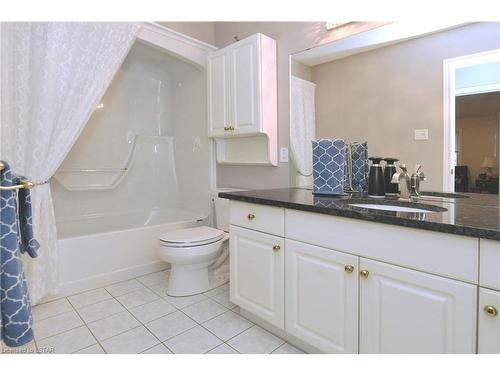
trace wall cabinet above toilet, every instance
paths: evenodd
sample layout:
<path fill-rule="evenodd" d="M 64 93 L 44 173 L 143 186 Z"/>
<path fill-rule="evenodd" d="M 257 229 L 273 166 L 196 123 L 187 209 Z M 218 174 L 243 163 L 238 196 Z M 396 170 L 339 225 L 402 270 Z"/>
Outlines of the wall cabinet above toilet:
<path fill-rule="evenodd" d="M 209 57 L 207 67 L 208 81 L 208 136 L 215 138 L 217 146 L 217 161 L 222 164 L 277 165 L 277 84 L 276 41 L 262 34 L 255 34 L 251 36 L 212 53 Z"/>

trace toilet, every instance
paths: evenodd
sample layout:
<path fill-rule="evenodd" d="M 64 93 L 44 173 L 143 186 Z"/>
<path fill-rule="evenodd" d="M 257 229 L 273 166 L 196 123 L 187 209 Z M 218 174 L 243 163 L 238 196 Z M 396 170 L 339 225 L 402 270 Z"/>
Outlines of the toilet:
<path fill-rule="evenodd" d="M 176 230 L 164 233 L 159 237 L 160 243 L 159 256 L 162 260 L 171 264 L 171 268 L 167 290 L 167 294 L 171 296 L 187 296 L 202 293 L 218 286 L 223 283 L 228 281 L 228 277 L 217 276 L 217 269 L 227 260 L 229 253 L 228 249 L 229 235 L 229 200 L 218 197 L 218 193 L 224 191 L 235 191 L 239 189 L 219 189 L 213 194 L 214 210 L 213 222 L 215 227 L 202 226 Z"/>

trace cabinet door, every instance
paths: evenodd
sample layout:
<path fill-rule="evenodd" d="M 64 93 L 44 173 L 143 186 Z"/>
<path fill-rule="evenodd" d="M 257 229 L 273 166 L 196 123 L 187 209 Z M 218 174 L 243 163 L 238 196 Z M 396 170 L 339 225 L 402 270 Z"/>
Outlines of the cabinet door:
<path fill-rule="evenodd" d="M 500 354 L 500 292 L 483 288 L 479 288 L 478 335 L 478 353 L 485 354 Z"/>
<path fill-rule="evenodd" d="M 260 74 L 260 50 L 259 35 L 255 35 L 234 44 L 232 48 L 231 71 L 232 93 L 232 119 L 231 123 L 235 127 L 234 134 L 239 134 L 252 133 L 261 131 L 260 108 L 260 101 L 259 101 L 261 89 Z"/>
<path fill-rule="evenodd" d="M 224 130 L 225 127 L 229 127 L 230 123 L 230 62 L 230 53 L 225 49 L 214 53 L 209 57 L 207 69 L 208 80 L 207 84 L 208 88 L 208 97 L 209 117 L 208 121 L 209 125 L 209 136 L 220 136 L 227 135 L 228 131 Z"/>
<path fill-rule="evenodd" d="M 284 239 L 279 237 L 230 225 L 230 298 L 232 302 L 268 322 L 284 330 Z"/>
<path fill-rule="evenodd" d="M 286 240 L 285 262 L 286 266 L 286 279 L 285 283 L 286 297 L 286 331 L 302 340 L 327 353 L 358 353 L 358 257 L 335 251 L 291 240 Z"/>
<path fill-rule="evenodd" d="M 477 289 L 475 285 L 365 259 L 360 257 L 360 353 L 475 353 L 476 341 L 476 311 Z M 368 275 L 363 278 L 363 271 L 369 271 Z"/>

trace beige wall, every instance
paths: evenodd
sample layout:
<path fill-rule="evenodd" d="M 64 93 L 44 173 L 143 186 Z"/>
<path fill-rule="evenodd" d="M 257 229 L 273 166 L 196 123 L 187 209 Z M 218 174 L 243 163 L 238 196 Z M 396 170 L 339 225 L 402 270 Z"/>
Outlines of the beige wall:
<path fill-rule="evenodd" d="M 370 155 L 389 156 L 398 157 L 411 168 L 417 163 L 421 163 L 428 179 L 423 185 L 423 189 L 442 190 L 443 130 L 443 59 L 474 53 L 500 47 L 499 23 L 474 24 L 355 55 L 313 67 L 312 72 L 312 80 L 317 84 L 316 99 L 316 107 L 317 137 L 331 138 L 336 137 L 346 138 L 353 141 L 368 141 Z M 429 141 L 414 141 L 414 129 L 429 128 Z"/>
<path fill-rule="evenodd" d="M 220 48 L 233 43 L 235 35 L 241 39 L 258 32 L 265 34 L 277 41 L 278 55 L 278 117 L 279 147 L 289 147 L 289 92 L 290 54 L 296 53 L 311 47 L 329 42 L 339 38 L 339 32 L 334 30 L 326 31 L 324 22 L 224 22 L 215 24 L 215 45 Z M 278 167 L 248 166 L 217 166 L 218 185 L 257 189 L 266 188 L 285 187 L 289 186 L 289 163 L 280 163 Z M 373 23 L 347 25 L 343 32 L 343 36 L 381 25 Z"/>
<path fill-rule="evenodd" d="M 500 121 L 498 113 L 496 116 L 479 117 L 471 118 L 456 118 L 456 126 L 459 136 L 459 148 L 458 161 L 459 165 L 465 165 L 469 167 L 469 187 L 474 186 L 475 181 L 480 173 L 484 173 L 485 170 L 480 166 L 485 156 L 496 156 L 496 163 L 498 167 L 498 142 Z M 498 175 L 498 169 L 493 173 Z"/>
<path fill-rule="evenodd" d="M 210 44 L 215 45 L 215 22 L 156 22 L 164 26 L 170 28 L 176 31 L 202 41 Z"/>

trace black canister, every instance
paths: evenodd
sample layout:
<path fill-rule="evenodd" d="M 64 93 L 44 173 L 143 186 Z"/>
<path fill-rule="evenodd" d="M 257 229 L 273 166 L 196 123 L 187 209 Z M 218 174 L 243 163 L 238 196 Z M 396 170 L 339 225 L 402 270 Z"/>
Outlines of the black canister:
<path fill-rule="evenodd" d="M 372 163 L 370 167 L 369 175 L 368 188 L 368 196 L 374 198 L 385 198 L 385 187 L 384 172 L 381 163 L 383 159 L 382 157 L 373 157 L 369 157 L 369 159 Z"/>
<path fill-rule="evenodd" d="M 397 183 L 392 183 L 392 179 L 393 175 L 397 172 L 396 167 L 394 164 L 395 162 L 399 161 L 399 159 L 393 158 L 388 157 L 383 159 L 386 163 L 384 171 L 385 187 L 385 194 L 388 195 L 398 195 L 399 191 L 399 187 Z"/>

